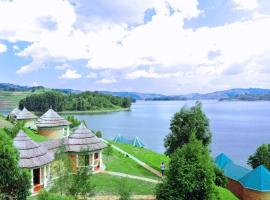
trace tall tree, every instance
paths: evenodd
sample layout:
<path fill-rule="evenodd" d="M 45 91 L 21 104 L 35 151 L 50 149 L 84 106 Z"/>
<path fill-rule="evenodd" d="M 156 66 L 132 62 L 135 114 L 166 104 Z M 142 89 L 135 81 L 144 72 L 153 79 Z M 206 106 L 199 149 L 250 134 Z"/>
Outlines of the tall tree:
<path fill-rule="evenodd" d="M 215 178 L 214 167 L 207 148 L 202 145 L 202 142 L 196 139 L 195 133 L 192 133 L 190 137 L 190 141 L 186 144 L 176 150 L 171 156 L 171 160 L 169 164 L 167 173 L 162 183 L 158 185 L 157 189 L 156 194 L 158 200 L 196 200 L 200 199 L 207 200 L 212 198 L 215 194 L 215 190 L 214 186 Z"/>
<path fill-rule="evenodd" d="M 30 173 L 27 169 L 23 169 L 18 166 L 19 156 L 18 152 L 13 145 L 11 138 L 4 132 L 0 131 L 0 185 L 0 189 L 1 199 L 6 200 L 11 200 L 9 199 L 18 200 L 26 200 L 30 194 L 31 182 L 30 183 L 31 177 Z"/>
<path fill-rule="evenodd" d="M 212 135 L 209 126 L 209 121 L 202 109 L 202 106 L 200 102 L 196 102 L 195 106 L 189 107 L 191 108 L 185 107 L 183 107 L 180 111 L 180 112 L 175 113 L 174 117 L 171 120 L 170 127 L 170 131 L 171 131 L 167 137 L 166 135 L 165 142 L 164 146 L 165 144 L 166 152 L 164 152 L 168 155 L 172 154 L 178 147 L 181 147 L 188 142 L 191 132 L 194 132 L 198 140 L 201 140 L 203 145 L 206 146 L 211 142 L 211 137 Z"/>
<path fill-rule="evenodd" d="M 255 153 L 249 157 L 248 162 L 248 163 L 253 169 L 259 166 L 259 165 L 263 165 L 270 170 L 270 144 L 264 144 L 257 148 L 257 149 Z"/>

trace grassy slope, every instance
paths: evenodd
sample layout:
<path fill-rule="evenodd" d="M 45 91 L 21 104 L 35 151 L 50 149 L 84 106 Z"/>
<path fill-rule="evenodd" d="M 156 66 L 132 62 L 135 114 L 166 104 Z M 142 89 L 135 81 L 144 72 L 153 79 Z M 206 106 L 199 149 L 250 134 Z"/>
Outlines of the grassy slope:
<path fill-rule="evenodd" d="M 238 200 L 238 198 L 232 193 L 228 190 L 224 188 L 220 187 L 217 187 L 219 194 L 221 199 L 219 200 Z"/>
<path fill-rule="evenodd" d="M 36 134 L 35 132 L 27 128 L 23 128 L 24 132 L 33 140 L 37 142 L 41 142 L 49 140 L 48 139 L 48 138 L 44 136 Z"/>
<path fill-rule="evenodd" d="M 145 169 L 138 164 L 134 161 L 129 158 L 124 156 L 124 155 L 113 149 L 112 155 L 108 156 L 108 155 L 103 154 L 103 162 L 104 162 L 106 166 L 106 170 L 111 171 L 124 173 L 133 175 L 138 176 L 150 178 L 155 179 L 159 179 L 157 176 Z"/>
<path fill-rule="evenodd" d="M 141 195 L 154 194 L 154 192 L 156 184 L 132 179 L 118 177 L 102 174 L 96 174 L 91 178 L 93 178 L 93 182 L 96 186 L 96 193 L 99 194 L 117 194 L 118 189 L 120 181 L 125 181 L 125 183 L 130 189 L 133 194 Z"/>
<path fill-rule="evenodd" d="M 30 91 L 20 92 L 2 91 L 0 91 L 0 110 L 12 109 L 18 106 L 19 101 L 27 96 L 31 94 L 31 92 Z"/>
<path fill-rule="evenodd" d="M 13 124 L 5 119 L 4 117 L 0 115 L 0 128 L 5 128 L 3 127 L 12 128 L 13 126 Z"/>
<path fill-rule="evenodd" d="M 162 154 L 157 153 L 151 150 L 145 148 L 141 148 L 135 147 L 129 145 L 118 143 L 113 142 L 114 145 L 117 146 L 130 154 L 131 154 L 147 164 L 152 167 L 156 169 L 156 170 L 160 170 L 160 164 L 164 161 L 168 166 L 169 160 L 170 159 L 166 156 Z"/>

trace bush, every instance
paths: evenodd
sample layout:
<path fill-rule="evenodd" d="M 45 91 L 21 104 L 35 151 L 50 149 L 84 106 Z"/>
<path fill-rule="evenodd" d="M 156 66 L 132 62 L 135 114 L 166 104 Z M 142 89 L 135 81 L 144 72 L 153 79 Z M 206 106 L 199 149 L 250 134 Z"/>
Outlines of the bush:
<path fill-rule="evenodd" d="M 216 177 L 215 182 L 216 185 L 221 187 L 225 187 L 228 181 L 229 180 L 225 177 L 223 173 L 218 167 L 214 166 L 214 170 L 215 174 Z"/>
<path fill-rule="evenodd" d="M 103 151 L 104 154 L 110 156 L 108 155 L 112 155 L 112 150 L 113 152 L 112 145 L 109 143 L 108 145 Z"/>
<path fill-rule="evenodd" d="M 102 138 L 102 132 L 101 131 L 97 131 L 95 134 L 98 138 Z"/>
<path fill-rule="evenodd" d="M 119 200 L 131 200 L 131 188 L 128 187 L 126 182 L 123 178 L 122 180 L 120 180 L 118 187 L 119 187 L 118 189 L 118 193 L 120 196 Z"/>
<path fill-rule="evenodd" d="M 41 191 L 37 197 L 37 200 L 76 200 L 72 197 L 68 196 L 63 196 L 52 193 L 46 192 L 48 191 L 42 190 L 44 191 Z"/>

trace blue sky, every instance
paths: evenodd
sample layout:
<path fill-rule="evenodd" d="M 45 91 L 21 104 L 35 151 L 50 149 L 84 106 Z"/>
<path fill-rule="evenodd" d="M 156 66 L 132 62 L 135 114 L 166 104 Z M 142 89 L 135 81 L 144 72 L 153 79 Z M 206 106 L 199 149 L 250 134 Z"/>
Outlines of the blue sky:
<path fill-rule="evenodd" d="M 270 2 L 266 0 L 160 0 L 91 0 L 72 0 L 68 1 L 58 0 L 27 0 L 23 1 L 15 0 L 13 1 L 0 1 L 0 82 L 5 82 L 32 86 L 41 85 L 53 88 L 68 88 L 84 90 L 101 90 L 150 92 L 170 94 L 179 94 L 195 92 L 207 92 L 232 88 L 247 87 L 253 87 L 270 88 L 270 44 L 269 40 L 270 30 Z"/>

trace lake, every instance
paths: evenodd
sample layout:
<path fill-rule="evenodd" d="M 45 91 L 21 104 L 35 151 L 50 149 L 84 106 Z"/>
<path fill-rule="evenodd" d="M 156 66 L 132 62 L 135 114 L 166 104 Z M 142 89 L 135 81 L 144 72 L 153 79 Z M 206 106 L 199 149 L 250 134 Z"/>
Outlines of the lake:
<path fill-rule="evenodd" d="M 204 111 L 210 120 L 211 129 L 213 134 L 211 147 L 213 156 L 223 152 L 233 159 L 237 163 L 246 166 L 246 162 L 250 154 L 254 153 L 257 147 L 264 143 L 270 143 L 270 102 L 222 102 L 212 100 L 208 101 L 202 101 Z M 85 120 L 90 128 L 94 130 L 101 130 L 104 138 L 112 139 L 118 134 L 128 137 L 138 136 L 142 140 L 146 147 L 158 152 L 164 152 L 163 141 L 164 137 L 169 133 L 169 128 L 170 120 L 174 113 L 179 110 L 185 105 L 189 106 L 194 105 L 195 101 L 137 101 L 132 107 L 132 112 L 120 112 L 92 115 L 76 115 L 81 120 Z"/>

